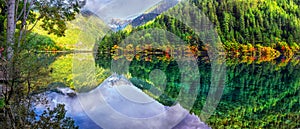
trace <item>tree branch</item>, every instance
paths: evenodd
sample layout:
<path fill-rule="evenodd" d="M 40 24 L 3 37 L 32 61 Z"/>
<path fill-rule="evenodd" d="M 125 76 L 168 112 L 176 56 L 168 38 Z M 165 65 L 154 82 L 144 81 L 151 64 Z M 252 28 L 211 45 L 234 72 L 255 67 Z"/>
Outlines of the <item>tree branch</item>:
<path fill-rule="evenodd" d="M 17 22 L 19 18 L 17 18 L 18 13 L 18 9 L 20 0 L 17 0 L 16 5 L 15 9 L 16 7 L 15 12 L 15 18 Z M 20 14 L 20 16 L 23 12 L 23 9 Z"/>
<path fill-rule="evenodd" d="M 28 31 L 32 31 L 32 30 L 36 25 L 40 19 L 42 17 L 37 18 L 37 19 L 34 24 Z"/>
<path fill-rule="evenodd" d="M 26 26 L 26 22 L 32 6 L 33 4 L 33 0 L 31 0 L 30 4 L 29 5 L 28 10 L 27 7 L 27 0 L 24 0 L 24 4 L 25 3 L 22 10 L 24 14 L 23 13 L 23 18 L 21 28 L 19 37 L 18 42 L 18 48 L 19 48 L 21 44 L 21 40 L 23 37 L 24 32 L 25 34 L 27 33 L 23 31 L 25 31 Z"/>
<path fill-rule="evenodd" d="M 26 16 L 25 12 L 26 13 L 27 0 L 24 0 L 24 3 L 22 11 L 24 13 L 22 21 L 22 25 L 21 25 L 19 37 L 18 42 L 18 48 L 20 47 L 22 36 L 23 38 L 22 34 L 23 36 L 24 27 L 26 23 L 26 18 L 27 20 Z"/>

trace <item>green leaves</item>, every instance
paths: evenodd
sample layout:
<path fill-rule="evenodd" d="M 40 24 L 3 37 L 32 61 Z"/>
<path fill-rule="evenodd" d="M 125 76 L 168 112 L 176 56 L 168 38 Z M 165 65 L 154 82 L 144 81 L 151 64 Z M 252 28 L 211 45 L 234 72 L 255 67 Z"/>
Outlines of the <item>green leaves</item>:
<path fill-rule="evenodd" d="M 40 35 L 35 33 L 31 33 L 27 38 L 27 40 L 28 42 L 24 44 L 24 47 L 30 50 L 37 51 L 53 51 L 60 50 L 63 48 L 61 48 L 55 44 L 55 42 L 50 38 L 46 36 Z"/>
<path fill-rule="evenodd" d="M 0 98 L 0 109 L 4 107 L 4 99 L 2 98 Z"/>
<path fill-rule="evenodd" d="M 33 121 L 32 128 L 52 128 L 69 129 L 77 129 L 80 127 L 76 126 L 75 127 L 75 122 L 70 117 L 66 117 L 66 111 L 64 105 L 60 104 L 58 106 L 53 109 L 48 108 L 39 116 L 39 120 Z"/>
<path fill-rule="evenodd" d="M 79 14 L 79 5 L 76 1 L 68 0 L 67 2 L 59 0 L 55 1 L 49 1 L 51 2 L 45 1 L 44 0 L 42 4 L 38 4 L 37 8 L 39 11 L 40 15 L 40 19 L 42 19 L 43 23 L 41 26 L 46 30 L 48 31 L 48 34 L 52 34 L 52 33 L 58 36 L 65 36 L 64 32 L 67 29 L 65 21 L 70 21 L 75 19 L 75 16 L 78 12 Z"/>

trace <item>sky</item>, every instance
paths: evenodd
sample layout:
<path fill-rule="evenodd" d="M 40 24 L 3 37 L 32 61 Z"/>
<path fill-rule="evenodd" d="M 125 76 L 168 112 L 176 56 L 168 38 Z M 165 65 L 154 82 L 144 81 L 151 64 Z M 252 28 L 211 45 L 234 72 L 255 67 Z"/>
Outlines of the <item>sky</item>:
<path fill-rule="evenodd" d="M 163 0 L 87 0 L 87 2 L 85 8 L 91 11 L 97 15 L 104 21 L 107 23 L 110 22 L 111 19 L 123 19 L 121 20 L 131 19 L 136 17 L 145 12 L 146 10 Z"/>

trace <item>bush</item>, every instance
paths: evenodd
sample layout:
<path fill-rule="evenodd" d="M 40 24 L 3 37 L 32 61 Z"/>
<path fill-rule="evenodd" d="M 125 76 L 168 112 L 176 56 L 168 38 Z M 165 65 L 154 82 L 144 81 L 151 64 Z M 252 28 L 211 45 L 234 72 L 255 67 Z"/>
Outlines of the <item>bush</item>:
<path fill-rule="evenodd" d="M 30 50 L 39 51 L 55 51 L 63 49 L 61 48 L 55 44 L 55 43 L 51 38 L 47 36 L 41 35 L 35 33 L 31 33 L 27 38 L 27 42 L 28 41 L 25 45 L 24 43 L 24 47 Z"/>

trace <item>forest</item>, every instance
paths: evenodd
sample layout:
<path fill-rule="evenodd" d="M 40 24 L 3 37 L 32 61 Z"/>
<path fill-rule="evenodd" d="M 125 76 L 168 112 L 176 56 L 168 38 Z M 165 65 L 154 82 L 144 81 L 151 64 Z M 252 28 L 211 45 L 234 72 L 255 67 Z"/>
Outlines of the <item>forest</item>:
<path fill-rule="evenodd" d="M 212 116 L 207 122 L 214 128 L 273 128 L 282 127 L 291 128 L 299 126 L 298 122 L 299 114 L 296 101 L 299 87 L 299 73 L 297 72 L 299 67 L 299 52 L 300 16 L 299 1 L 295 0 L 252 0 L 248 1 L 240 0 L 191 0 L 190 2 L 201 10 L 205 16 L 207 16 L 212 23 L 220 39 L 225 50 L 221 55 L 225 53 L 227 70 L 225 94 L 222 97 L 222 101 Z M 207 96 L 210 85 L 210 65 L 211 60 L 207 57 L 209 49 L 212 49 L 211 44 L 205 43 L 195 31 L 190 26 L 171 16 L 170 11 L 166 11 L 150 21 L 146 16 L 153 17 L 151 13 L 143 15 L 148 22 L 140 26 L 135 26 L 139 23 L 137 18 L 123 30 L 111 33 L 98 42 L 99 59 L 104 59 L 105 53 L 112 53 L 111 60 L 127 59 L 130 63 L 131 82 L 138 87 L 144 90 L 159 101 L 167 105 L 171 105 L 175 103 L 181 88 L 189 88 L 183 84 L 180 84 L 180 69 L 177 65 L 180 56 L 189 61 L 192 54 L 196 56 L 199 64 L 198 68 L 206 71 L 200 71 L 201 77 L 201 90 L 197 98 L 196 103 L 192 109 L 193 114 L 201 115 L 199 109 L 203 108 L 205 99 Z M 159 91 L 151 89 L 151 85 L 157 85 L 160 81 L 153 83 L 150 76 L 152 70 L 160 69 L 167 74 L 166 86 L 165 89 L 157 88 L 164 91 L 162 96 L 156 95 Z M 195 13 L 191 11 L 189 4 L 178 4 L 169 10 L 176 10 L 176 15 L 188 17 L 193 24 L 197 24 Z M 184 44 L 178 45 L 176 39 L 169 39 L 168 31 L 183 40 Z M 103 67 L 110 67 L 112 64 L 108 62 L 99 61 L 96 63 Z M 153 31 L 156 29 L 166 30 L 167 32 Z M 163 79 L 160 75 L 158 78 Z M 254 103 L 257 99 L 259 102 Z"/>
<path fill-rule="evenodd" d="M 41 2 L 36 0 L 0 0 L 0 128 L 78 128 L 76 120 L 67 115 L 67 110 L 62 104 L 52 109 L 48 108 L 38 115 L 32 107 L 36 101 L 48 102 L 36 95 L 44 92 L 55 91 L 55 87 L 67 87 L 79 93 L 84 93 L 94 89 L 113 73 L 123 74 L 137 87 L 163 105 L 171 106 L 177 103 L 177 99 L 181 90 L 190 91 L 195 89 L 189 85 L 181 82 L 183 72 L 177 61 L 181 61 L 187 64 L 192 61 L 196 61 L 199 73 L 186 75 L 188 81 L 192 81 L 199 74 L 201 83 L 196 84 L 200 89 L 190 112 L 200 117 L 201 112 L 212 84 L 213 73 L 212 64 L 226 67 L 226 71 L 223 69 L 225 87 L 219 104 L 209 119 L 204 122 L 213 128 L 262 128 L 271 127 L 300 128 L 300 117 L 299 106 L 300 75 L 299 71 L 300 61 L 300 0 L 185 0 L 189 2 L 181 2 L 176 0 L 166 1 L 159 5 L 152 7 L 133 19 L 119 20 L 115 23 L 122 24 L 118 29 L 110 28 L 96 13 L 84 8 L 86 0 L 69 0 L 65 2 L 58 0 L 45 1 Z M 129 62 L 128 71 L 121 69 L 113 69 L 114 62 L 122 60 L 121 66 Z M 179 102 L 185 107 L 189 99 L 184 98 Z M 154 70 L 164 73 L 156 76 L 151 75 Z M 192 71 L 195 69 L 183 69 L 188 71 Z"/>
<path fill-rule="evenodd" d="M 299 36 L 300 30 L 300 16 L 299 1 L 295 0 L 276 0 L 278 1 L 264 0 L 237 1 L 199 0 L 191 0 L 192 3 L 199 8 L 212 23 L 220 38 L 224 47 L 228 53 L 241 54 L 254 51 L 264 51 L 275 54 L 274 56 L 279 56 L 278 51 L 282 54 L 289 55 L 297 53 L 299 50 L 299 44 L 300 40 Z M 120 31 L 104 38 L 99 44 L 99 51 L 105 51 L 110 52 L 113 46 L 118 44 L 130 34 L 143 29 L 156 28 L 164 29 L 178 36 L 192 46 L 196 46 L 200 50 L 206 50 L 206 49 L 200 38 L 193 32 L 193 30 L 176 19 L 168 16 L 168 13 L 163 13 L 151 21 L 141 26 L 133 28 L 129 25 L 124 31 Z M 183 15 L 189 17 L 191 12 L 188 12 L 188 5 L 177 5 L 173 8 L 179 8 L 178 15 Z"/>

